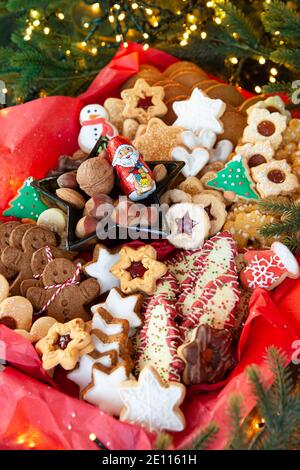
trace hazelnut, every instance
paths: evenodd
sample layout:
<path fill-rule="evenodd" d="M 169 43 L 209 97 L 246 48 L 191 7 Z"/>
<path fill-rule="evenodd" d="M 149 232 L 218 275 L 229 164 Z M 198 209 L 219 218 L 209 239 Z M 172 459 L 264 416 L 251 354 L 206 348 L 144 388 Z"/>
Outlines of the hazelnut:
<path fill-rule="evenodd" d="M 87 194 L 91 197 L 95 196 L 99 194 L 109 194 L 113 188 L 114 184 L 114 173 L 113 168 L 110 164 L 105 158 L 100 157 L 96 157 L 87 160 L 80 165 L 77 172 L 77 181 L 81 189 Z"/>
<path fill-rule="evenodd" d="M 83 209 L 85 205 L 85 200 L 83 196 L 81 194 L 74 190 L 69 188 L 60 188 L 56 190 L 56 195 L 61 199 L 72 206 L 76 209 Z"/>
<path fill-rule="evenodd" d="M 93 217 L 89 216 L 85 216 L 79 220 L 76 227 L 75 234 L 77 238 L 81 239 L 92 234 L 96 231 L 98 220 Z"/>
<path fill-rule="evenodd" d="M 167 175 L 167 170 L 164 164 L 159 164 L 155 166 L 153 170 L 153 175 L 156 182 L 161 182 Z"/>
<path fill-rule="evenodd" d="M 76 177 L 76 173 L 72 172 L 67 172 L 58 177 L 57 182 L 57 183 L 60 188 L 64 188 L 77 189 L 78 187 L 78 185 Z"/>
<path fill-rule="evenodd" d="M 107 214 L 109 206 L 112 206 L 113 203 L 111 198 L 108 195 L 104 194 L 100 194 L 98 195 L 93 197 L 89 199 L 86 203 L 84 211 L 84 215 L 87 215 L 100 219 L 104 217 Z"/>
<path fill-rule="evenodd" d="M 71 158 L 76 161 L 78 160 L 82 160 L 88 157 L 88 154 L 83 151 L 80 149 L 79 149 L 75 152 L 74 152 Z"/>

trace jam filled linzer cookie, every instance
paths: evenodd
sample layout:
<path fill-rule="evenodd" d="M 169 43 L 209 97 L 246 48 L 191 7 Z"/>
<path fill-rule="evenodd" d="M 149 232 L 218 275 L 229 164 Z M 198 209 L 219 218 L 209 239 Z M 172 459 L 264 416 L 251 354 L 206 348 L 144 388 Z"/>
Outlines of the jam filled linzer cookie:
<path fill-rule="evenodd" d="M 211 224 L 210 223 L 209 217 L 203 206 L 199 204 L 187 203 L 179 203 L 171 206 L 166 215 L 166 219 L 171 232 L 167 239 L 178 248 L 191 249 L 195 249 L 200 247 L 208 236 Z"/>
<path fill-rule="evenodd" d="M 26 297 L 30 300 L 36 311 L 42 313 L 46 313 L 54 318 L 58 321 L 67 321 L 79 317 L 89 321 L 89 315 L 84 306 L 89 304 L 99 295 L 100 291 L 98 283 L 95 279 L 90 279 L 80 282 L 80 264 L 76 268 L 71 261 L 63 258 L 57 258 L 47 264 L 41 277 L 43 287 L 31 287 L 27 290 Z"/>
<path fill-rule="evenodd" d="M 257 190 L 262 198 L 265 198 L 271 196 L 288 195 L 300 187 L 299 185 L 297 177 L 291 173 L 291 168 L 285 160 L 275 160 L 255 167 L 251 169 L 251 174 L 256 184 Z"/>
<path fill-rule="evenodd" d="M 133 249 L 127 246 L 120 249 L 120 259 L 111 269 L 112 274 L 120 280 L 120 287 L 123 293 L 128 294 L 141 291 L 150 294 L 154 293 L 157 280 L 165 274 L 167 270 L 165 264 L 156 260 L 157 256 L 156 251 L 151 245 L 146 246 L 146 245 L 137 249 Z"/>
<path fill-rule="evenodd" d="M 20 288 L 22 281 L 32 278 L 33 274 L 31 268 L 31 259 L 34 252 L 43 247 L 48 246 L 56 246 L 57 243 L 55 235 L 48 229 L 36 226 L 28 225 L 25 232 L 23 232 L 24 226 L 20 225 L 13 230 L 10 236 L 10 246 L 5 249 L 2 254 L 1 259 L 4 265 L 10 269 L 14 269 L 18 274 L 16 278 L 13 282 L 10 288 L 10 293 L 13 295 L 20 295 Z"/>
<path fill-rule="evenodd" d="M 123 116 L 127 118 L 135 118 L 141 123 L 147 123 L 152 118 L 158 116 L 162 116 L 166 114 L 167 108 L 163 101 L 164 95 L 163 87 L 159 87 L 155 86 L 151 88 L 145 80 L 141 79 L 135 83 L 134 88 L 121 91 L 121 96 L 125 104 L 123 112 Z"/>
<path fill-rule="evenodd" d="M 242 141 L 245 143 L 249 142 L 252 143 L 256 143 L 262 141 L 269 141 L 275 150 L 278 148 L 282 141 L 282 134 L 286 128 L 287 118 L 278 112 L 271 113 L 266 109 L 254 108 L 248 116 L 247 125 L 244 130 Z"/>
<path fill-rule="evenodd" d="M 217 197 L 212 194 L 207 194 L 198 194 L 193 197 L 193 203 L 199 204 L 203 205 L 204 208 L 207 213 L 210 220 L 210 230 L 209 235 L 212 236 L 219 232 L 222 228 L 226 220 L 227 212 L 224 203 Z"/>
<path fill-rule="evenodd" d="M 40 340 L 36 345 L 37 352 L 42 355 L 42 362 L 45 370 L 50 370 L 60 364 L 65 370 L 72 370 L 76 365 L 80 357 L 85 354 L 92 352 L 94 348 L 91 336 L 85 330 L 85 324 L 83 320 L 79 318 L 77 318 L 64 324 L 58 323 L 56 322 L 49 330 L 46 337 Z"/>
<path fill-rule="evenodd" d="M 235 363 L 233 341 L 232 334 L 227 330 L 218 330 L 206 325 L 200 325 L 192 331 L 189 341 L 180 346 L 178 350 L 179 357 L 181 357 L 185 364 L 185 368 L 183 374 L 183 379 L 184 383 L 194 385 L 204 383 L 214 383 L 219 382 L 224 379 L 225 375 L 234 367 Z"/>

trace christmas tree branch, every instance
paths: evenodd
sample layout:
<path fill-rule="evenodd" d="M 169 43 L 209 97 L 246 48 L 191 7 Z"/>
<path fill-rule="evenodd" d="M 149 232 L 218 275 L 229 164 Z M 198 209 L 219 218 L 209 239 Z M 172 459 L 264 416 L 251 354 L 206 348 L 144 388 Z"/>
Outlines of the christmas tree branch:
<path fill-rule="evenodd" d="M 265 10 L 262 14 L 261 19 L 266 31 L 270 33 L 275 33 L 276 31 L 280 31 L 280 37 L 283 39 L 292 43 L 300 42 L 300 15 L 294 7 L 290 4 L 288 7 L 283 1 L 275 0 L 271 1 L 273 2 L 264 2 L 264 10 Z"/>

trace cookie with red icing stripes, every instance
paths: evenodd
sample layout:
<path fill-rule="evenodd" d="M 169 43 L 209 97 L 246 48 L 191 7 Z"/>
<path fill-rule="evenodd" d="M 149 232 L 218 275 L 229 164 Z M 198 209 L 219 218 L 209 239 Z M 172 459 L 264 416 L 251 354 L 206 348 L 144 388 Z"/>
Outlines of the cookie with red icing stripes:
<path fill-rule="evenodd" d="M 212 288 L 216 296 L 214 300 L 210 300 L 210 304 L 216 300 L 220 304 L 219 294 L 220 292 L 220 286 L 214 282 L 220 280 L 228 282 L 230 287 L 226 287 L 232 291 L 232 303 L 236 303 L 238 299 L 236 291 L 238 280 L 235 262 L 235 257 L 237 254 L 236 244 L 229 232 L 224 232 L 218 234 L 205 242 L 203 246 L 201 255 L 195 259 L 194 266 L 189 275 L 181 285 L 181 294 L 178 299 L 177 306 L 179 313 L 186 321 L 189 319 L 188 325 L 196 322 L 195 318 L 199 319 L 203 303 L 200 300 L 203 294 L 210 298 Z M 227 318 L 231 317 L 228 313 Z"/>
<path fill-rule="evenodd" d="M 179 329 L 175 319 L 177 315 L 176 302 L 178 287 L 176 280 L 171 273 L 167 273 L 158 283 L 155 294 L 150 298 L 146 305 L 145 316 L 145 323 L 137 339 L 137 354 L 135 364 L 135 369 L 137 374 L 141 372 L 145 366 L 151 366 L 155 367 L 162 380 L 166 383 L 171 380 L 180 382 L 181 373 L 183 366 L 182 360 L 177 356 L 177 349 L 182 341 Z M 177 285 L 177 289 L 173 288 Z"/>

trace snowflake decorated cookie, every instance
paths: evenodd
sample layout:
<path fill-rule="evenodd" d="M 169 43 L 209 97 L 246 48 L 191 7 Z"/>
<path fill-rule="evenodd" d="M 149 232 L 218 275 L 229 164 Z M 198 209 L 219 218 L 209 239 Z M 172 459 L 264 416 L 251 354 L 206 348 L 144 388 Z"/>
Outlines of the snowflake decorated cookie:
<path fill-rule="evenodd" d="M 265 198 L 270 196 L 287 195 L 299 188 L 298 178 L 292 173 L 290 165 L 284 160 L 274 160 L 251 169 L 251 174 L 256 184 L 257 190 L 262 198 Z"/>
<path fill-rule="evenodd" d="M 119 393 L 124 406 L 121 411 L 120 420 L 147 427 L 151 432 L 165 430 L 181 432 L 185 427 L 185 419 L 183 414 L 179 408 L 183 401 L 185 396 L 185 388 L 181 383 L 173 382 L 163 383 L 157 371 L 152 366 L 147 366 L 141 371 L 138 381 L 132 379 L 119 385 Z"/>
<path fill-rule="evenodd" d="M 282 141 L 282 134 L 286 127 L 287 121 L 287 117 L 277 112 L 271 114 L 267 109 L 263 109 L 255 108 L 250 114 L 247 119 L 248 124 L 244 130 L 242 141 L 244 143 L 250 142 L 251 143 L 256 143 L 262 141 L 269 141 L 275 150 L 278 148 Z"/>
<path fill-rule="evenodd" d="M 300 270 L 299 265 L 296 259 L 289 249 L 285 245 L 280 242 L 274 242 L 271 246 L 271 250 L 260 250 L 262 251 L 250 250 L 243 255 L 244 260 L 247 265 L 240 273 L 240 278 L 244 287 L 252 289 L 259 287 L 268 290 L 274 289 L 277 286 L 287 277 L 294 278 L 298 278 L 300 275 Z"/>
<path fill-rule="evenodd" d="M 216 177 L 205 183 L 208 188 L 212 188 L 226 192 L 230 191 L 234 193 L 239 197 L 245 199 L 257 199 L 259 198 L 253 188 L 253 184 L 243 163 L 241 155 L 236 155 L 231 161 L 227 163 L 223 169 L 217 172 Z"/>

